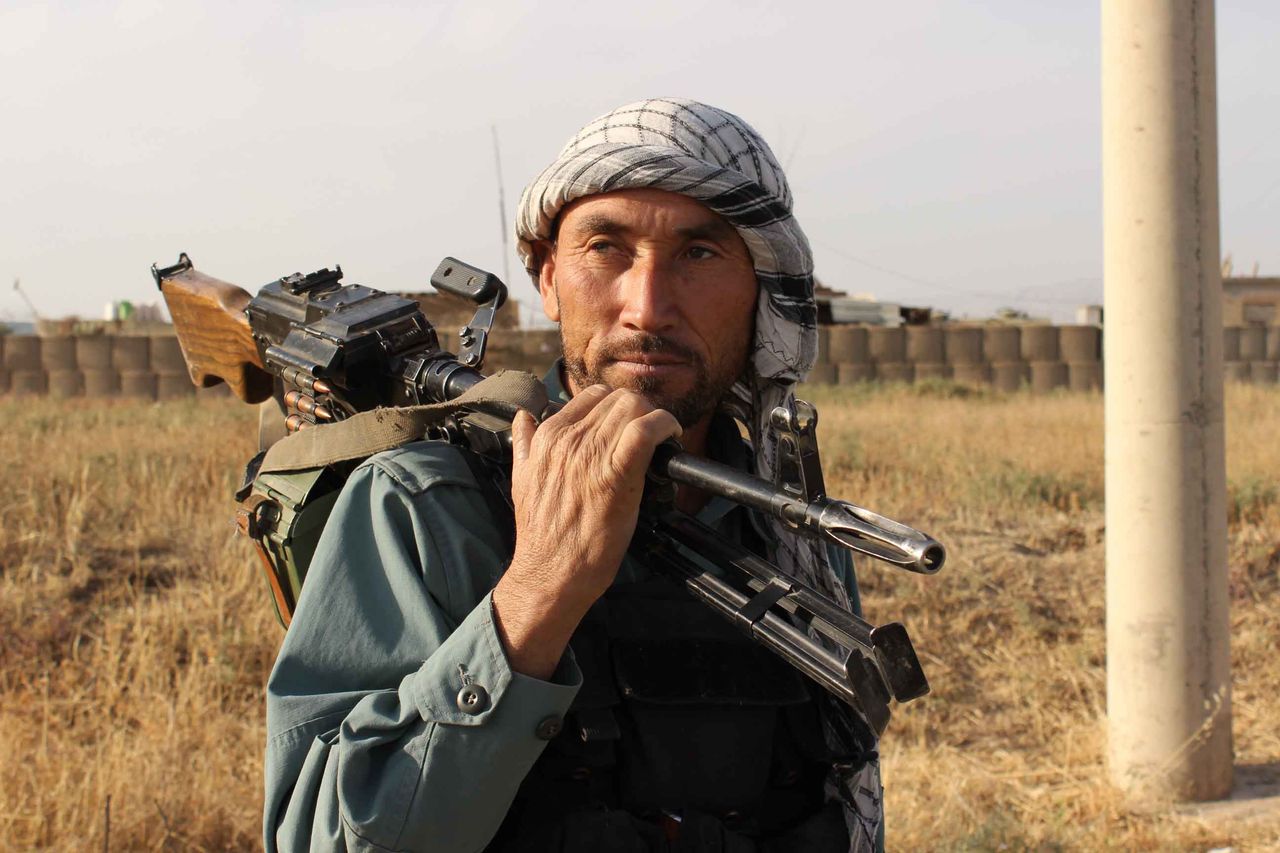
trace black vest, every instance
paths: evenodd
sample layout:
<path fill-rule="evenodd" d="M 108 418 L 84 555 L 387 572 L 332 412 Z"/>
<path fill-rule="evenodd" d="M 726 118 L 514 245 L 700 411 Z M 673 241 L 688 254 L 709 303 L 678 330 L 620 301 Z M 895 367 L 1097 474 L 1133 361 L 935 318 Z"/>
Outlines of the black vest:
<path fill-rule="evenodd" d="M 659 578 L 614 587 L 590 611 L 570 642 L 584 679 L 562 729 L 528 774 L 488 851 L 743 851 L 846 851 L 849 838 L 839 806 L 824 803 L 823 783 L 830 765 L 810 687 L 794 670 L 691 597 L 675 582 Z"/>

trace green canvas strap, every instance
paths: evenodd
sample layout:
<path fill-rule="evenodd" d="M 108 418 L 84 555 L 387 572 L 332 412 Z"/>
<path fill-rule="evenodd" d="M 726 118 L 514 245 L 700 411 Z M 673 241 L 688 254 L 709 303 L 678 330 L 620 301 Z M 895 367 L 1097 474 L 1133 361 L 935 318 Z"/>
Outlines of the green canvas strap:
<path fill-rule="evenodd" d="M 428 428 L 461 411 L 480 411 L 512 418 L 518 410 L 526 410 L 540 420 L 549 404 L 545 386 L 535 375 L 523 371 L 505 370 L 485 379 L 457 398 L 447 402 L 418 406 L 374 409 L 334 423 L 321 425 L 299 431 L 275 443 L 267 452 L 259 471 L 263 474 L 317 468 L 345 461 L 362 459 L 422 438 Z"/>

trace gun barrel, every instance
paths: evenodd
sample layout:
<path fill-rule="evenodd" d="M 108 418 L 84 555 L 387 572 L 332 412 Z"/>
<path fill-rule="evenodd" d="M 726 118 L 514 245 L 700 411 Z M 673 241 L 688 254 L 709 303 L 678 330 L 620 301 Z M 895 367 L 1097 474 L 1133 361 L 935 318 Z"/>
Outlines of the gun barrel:
<path fill-rule="evenodd" d="M 657 449 L 650 469 L 658 476 L 711 493 L 774 516 L 794 526 L 798 531 L 919 574 L 935 574 L 943 567 L 946 557 L 945 546 L 921 531 L 848 502 L 826 498 L 808 502 L 776 488 L 770 483 L 751 474 L 714 461 L 683 453 L 675 443 L 666 443 Z M 478 371 L 452 362 L 440 362 L 441 369 L 433 372 L 428 391 L 435 399 L 448 399 L 459 395 L 485 377 Z M 544 414 L 554 413 L 561 407 L 553 402 Z"/>
<path fill-rule="evenodd" d="M 917 573 L 933 574 L 941 569 L 946 559 L 945 548 L 936 540 L 913 528 L 850 503 L 826 498 L 808 502 L 777 489 L 771 484 L 753 475 L 713 461 L 678 452 L 675 447 L 662 446 L 655 456 L 653 468 L 656 473 L 770 514 L 815 537 Z"/>

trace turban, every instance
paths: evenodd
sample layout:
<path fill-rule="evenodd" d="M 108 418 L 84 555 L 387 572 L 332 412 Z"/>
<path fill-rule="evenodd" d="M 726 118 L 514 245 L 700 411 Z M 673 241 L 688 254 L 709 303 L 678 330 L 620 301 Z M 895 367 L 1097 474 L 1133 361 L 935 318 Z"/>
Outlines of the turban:
<path fill-rule="evenodd" d="M 680 99 L 653 99 L 626 105 L 588 123 L 567 144 L 556 159 L 523 192 L 517 215 L 518 253 L 531 274 L 536 266 L 535 240 L 549 240 L 559 211 L 575 199 L 614 190 L 645 188 L 675 192 L 698 201 L 736 227 L 751 255 L 760 290 L 752 364 L 757 377 L 784 383 L 801 382 L 816 361 L 816 311 L 813 295 L 812 257 L 806 237 L 792 213 L 792 195 L 781 167 L 766 142 L 739 117 L 699 102 Z"/>

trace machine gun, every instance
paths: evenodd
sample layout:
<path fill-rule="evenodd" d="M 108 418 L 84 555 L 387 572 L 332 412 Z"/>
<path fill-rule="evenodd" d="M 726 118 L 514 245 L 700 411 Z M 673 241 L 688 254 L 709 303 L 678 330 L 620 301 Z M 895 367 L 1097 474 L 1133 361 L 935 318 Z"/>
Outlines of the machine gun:
<path fill-rule="evenodd" d="M 770 415 L 779 439 L 781 465 L 773 483 L 714 461 L 683 453 L 674 441 L 660 446 L 649 469 L 657 498 L 647 501 L 631 547 L 645 562 L 683 582 L 689 592 L 862 715 L 879 735 L 889 722 L 889 700 L 905 702 L 928 693 L 928 682 L 902 624 L 873 625 L 671 505 L 671 483 L 687 485 L 776 517 L 798 533 L 923 574 L 935 574 L 946 560 L 942 544 L 915 529 L 825 494 L 816 439 L 817 411 L 799 400 L 793 409 L 779 408 Z M 435 289 L 468 299 L 478 307 L 473 321 L 461 330 L 458 354 L 443 351 L 434 328 L 414 301 L 359 285 L 343 285 L 341 268 L 287 276 L 264 286 L 256 296 L 196 271 L 185 252 L 175 265 L 151 271 L 168 305 L 193 382 L 205 388 L 225 381 L 244 402 L 261 403 L 274 395 L 288 409 L 287 431 L 322 430 L 380 407 L 417 407 L 458 401 L 486 380 L 480 371 L 493 319 L 506 298 L 505 284 L 491 274 L 446 257 L 430 278 Z M 272 481 L 260 474 L 261 452 L 249 465 L 241 492 L 241 529 L 253 538 L 263 559 L 282 621 L 287 625 L 317 535 L 350 468 L 320 464 L 300 480 Z M 451 411 L 432 425 L 428 436 L 452 441 L 501 464 L 510 464 L 510 422 L 518 407 L 492 398 Z M 545 417 L 560 408 L 554 403 L 534 415 Z"/>

